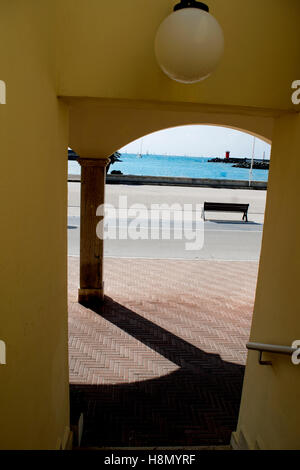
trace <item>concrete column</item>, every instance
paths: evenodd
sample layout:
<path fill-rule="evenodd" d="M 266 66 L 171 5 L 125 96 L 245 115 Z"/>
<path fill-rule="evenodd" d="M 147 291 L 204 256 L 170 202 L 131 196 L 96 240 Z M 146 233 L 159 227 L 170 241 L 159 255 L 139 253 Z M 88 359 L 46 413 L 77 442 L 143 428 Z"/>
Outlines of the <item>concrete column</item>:
<path fill-rule="evenodd" d="M 96 233 L 96 229 L 99 219 L 96 215 L 96 211 L 99 205 L 104 204 L 105 192 L 106 167 L 109 161 L 108 157 L 104 159 L 88 158 L 79 158 L 78 161 L 81 166 L 81 204 L 80 227 L 80 285 L 78 295 L 78 302 L 83 303 L 102 301 L 104 296 L 103 281 L 103 240 L 98 238 Z"/>

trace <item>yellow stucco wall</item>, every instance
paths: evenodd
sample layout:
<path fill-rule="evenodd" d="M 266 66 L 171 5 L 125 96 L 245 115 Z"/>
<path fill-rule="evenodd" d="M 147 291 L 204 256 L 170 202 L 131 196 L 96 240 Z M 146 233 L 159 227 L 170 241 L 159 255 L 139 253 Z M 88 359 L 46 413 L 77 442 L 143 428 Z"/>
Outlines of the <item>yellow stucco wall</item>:
<path fill-rule="evenodd" d="M 30 0 L 0 1 L 0 79 L 5 81 L 7 86 L 7 103 L 0 106 L 0 138 L 1 172 L 0 195 L 1 204 L 0 257 L 0 339 L 7 343 L 7 365 L 0 365 L 0 449 L 55 449 L 67 436 L 68 416 L 67 309 L 66 289 L 67 279 L 66 257 L 67 159 L 67 108 L 56 98 L 55 51 L 53 38 L 54 16 L 53 3 Z"/>
<path fill-rule="evenodd" d="M 224 29 L 226 45 L 225 54 L 217 71 L 207 80 L 199 84 L 188 86 L 172 82 L 160 70 L 154 60 L 153 38 L 160 21 L 170 12 L 175 2 L 171 0 L 116 0 L 112 2 L 91 0 L 0 0 L 0 79 L 7 83 L 7 104 L 0 106 L 1 196 L 0 339 L 7 342 L 7 365 L 0 368 L 0 448 L 56 448 L 65 439 L 68 422 L 66 219 L 67 195 L 67 165 L 66 150 L 69 143 L 86 156 L 102 157 L 140 135 L 167 126 L 195 122 L 231 125 L 274 140 L 264 238 L 251 340 L 288 344 L 298 335 L 299 325 L 297 291 L 299 280 L 299 248 L 296 241 L 299 237 L 297 177 L 299 170 L 299 143 L 300 127 L 298 115 L 283 115 L 285 111 L 295 111 L 290 99 L 292 81 L 300 78 L 300 30 L 298 26 L 300 7 L 299 0 L 209 0 L 209 5 Z M 299 411 L 295 395 L 299 382 L 299 370 L 285 359 L 275 358 L 273 368 L 263 368 L 257 365 L 255 353 L 250 353 L 248 362 L 237 438 L 243 432 L 251 447 L 276 448 L 300 447 L 297 426 Z M 71 124 L 68 129 L 68 110 Z"/>
<path fill-rule="evenodd" d="M 211 12 L 219 21 L 224 31 L 225 43 L 225 51 L 224 56 L 218 68 L 210 78 L 198 84 L 188 86 L 171 81 L 161 71 L 156 63 L 154 53 L 154 39 L 157 28 L 163 19 L 171 13 L 176 0 L 116 0 L 112 1 L 86 0 L 64 0 L 59 3 L 59 94 L 63 96 L 76 96 L 199 103 L 236 106 L 291 109 L 290 92 L 290 85 L 300 74 L 299 45 L 300 40 L 299 19 L 300 6 L 298 0 L 207 0 Z"/>
<path fill-rule="evenodd" d="M 110 100 L 67 98 L 66 102 L 70 108 L 70 129 L 69 142 L 72 149 L 82 156 L 89 157 L 105 157 L 134 140 L 147 134 L 166 128 L 192 124 L 209 124 L 225 126 L 241 130 L 245 130 L 270 142 L 272 138 L 274 120 L 278 112 L 267 110 L 254 110 L 250 108 L 198 105 L 199 104 L 176 103 L 141 102 L 130 100 Z"/>
<path fill-rule="evenodd" d="M 272 150 L 270 175 L 261 259 L 251 337 L 250 341 L 291 346 L 292 342 L 300 339 L 300 311 L 299 288 L 300 251 L 299 190 L 298 178 L 300 170 L 300 114 L 296 116 L 286 116 L 276 120 Z M 251 448 L 260 447 L 266 449 L 300 449 L 300 433 L 299 428 L 300 414 L 299 399 L 300 377 L 300 366 L 293 365 L 289 357 L 265 354 L 264 359 L 273 361 L 273 367 L 258 365 L 258 352 L 249 352 L 238 430 L 236 437 L 241 444 L 245 439 Z"/>

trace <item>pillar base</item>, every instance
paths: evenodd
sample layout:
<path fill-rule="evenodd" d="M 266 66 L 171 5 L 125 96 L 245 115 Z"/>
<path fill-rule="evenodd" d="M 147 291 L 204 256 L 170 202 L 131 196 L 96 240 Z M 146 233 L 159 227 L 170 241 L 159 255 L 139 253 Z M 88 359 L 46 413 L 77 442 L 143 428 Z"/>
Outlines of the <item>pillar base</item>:
<path fill-rule="evenodd" d="M 103 287 L 100 289 L 85 289 L 79 288 L 78 291 L 78 302 L 81 303 L 95 303 L 102 302 L 104 299 L 104 289 Z"/>

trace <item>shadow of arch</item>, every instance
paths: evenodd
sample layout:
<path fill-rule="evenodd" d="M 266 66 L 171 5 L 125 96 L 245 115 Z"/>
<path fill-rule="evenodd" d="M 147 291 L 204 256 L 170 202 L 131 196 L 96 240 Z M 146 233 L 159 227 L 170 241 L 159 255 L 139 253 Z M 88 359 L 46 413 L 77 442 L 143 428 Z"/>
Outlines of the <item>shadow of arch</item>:
<path fill-rule="evenodd" d="M 84 411 L 85 429 L 82 446 L 164 446 L 229 444 L 231 434 L 236 428 L 242 388 L 244 366 L 224 361 L 218 354 L 206 353 L 195 346 L 111 299 L 106 297 L 103 306 L 91 305 L 87 306 L 93 311 L 178 366 L 175 372 L 131 383 L 98 385 L 86 384 L 71 384 L 71 403 L 73 417 L 79 409 Z"/>

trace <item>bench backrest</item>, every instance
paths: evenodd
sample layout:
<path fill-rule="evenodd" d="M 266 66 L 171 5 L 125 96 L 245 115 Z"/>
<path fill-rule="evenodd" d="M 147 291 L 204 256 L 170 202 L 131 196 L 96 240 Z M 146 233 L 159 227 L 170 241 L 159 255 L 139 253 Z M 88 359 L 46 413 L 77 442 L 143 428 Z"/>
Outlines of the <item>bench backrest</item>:
<path fill-rule="evenodd" d="M 248 211 L 249 205 L 249 204 L 229 203 L 224 203 L 208 202 L 204 202 L 204 210 L 209 211 L 235 211 L 244 212 Z"/>

